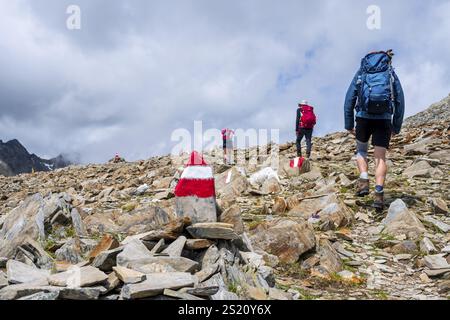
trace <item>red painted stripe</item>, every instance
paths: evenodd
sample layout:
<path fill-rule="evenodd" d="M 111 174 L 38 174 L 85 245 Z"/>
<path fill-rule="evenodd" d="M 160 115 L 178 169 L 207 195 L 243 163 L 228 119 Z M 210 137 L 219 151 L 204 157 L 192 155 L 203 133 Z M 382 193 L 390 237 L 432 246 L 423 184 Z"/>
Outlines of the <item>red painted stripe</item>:
<path fill-rule="evenodd" d="M 204 198 L 215 197 L 215 190 L 214 179 L 204 179 L 200 180 L 196 179 L 180 179 L 176 187 L 174 192 L 176 197 L 196 196 L 200 198 Z"/>
<path fill-rule="evenodd" d="M 298 164 L 298 168 L 302 168 L 303 162 L 304 162 L 304 158 L 302 156 L 299 160 Z M 290 167 L 293 168 L 294 168 L 295 160 L 295 159 L 291 160 L 290 161 Z"/>
<path fill-rule="evenodd" d="M 195 151 L 194 150 L 191 154 L 190 158 L 186 166 L 206 166 L 207 164 L 204 159 L 202 155 Z"/>

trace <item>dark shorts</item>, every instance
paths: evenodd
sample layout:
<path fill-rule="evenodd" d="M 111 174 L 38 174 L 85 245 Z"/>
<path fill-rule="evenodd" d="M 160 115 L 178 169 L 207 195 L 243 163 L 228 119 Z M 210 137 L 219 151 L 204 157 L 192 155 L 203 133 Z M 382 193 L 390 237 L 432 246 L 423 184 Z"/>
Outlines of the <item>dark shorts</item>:
<path fill-rule="evenodd" d="M 383 147 L 389 149 L 392 131 L 391 126 L 391 121 L 389 120 L 368 119 L 362 118 L 356 118 L 356 139 L 361 142 L 365 143 L 369 141 L 369 140 L 372 135 L 372 145 L 378 147 Z"/>

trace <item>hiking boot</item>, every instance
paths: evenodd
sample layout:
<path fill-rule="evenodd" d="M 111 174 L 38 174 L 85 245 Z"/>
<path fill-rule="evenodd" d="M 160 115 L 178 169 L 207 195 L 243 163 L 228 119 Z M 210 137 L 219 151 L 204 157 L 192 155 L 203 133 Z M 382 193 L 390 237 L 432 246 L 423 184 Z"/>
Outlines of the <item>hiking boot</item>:
<path fill-rule="evenodd" d="M 384 192 L 378 193 L 380 192 L 376 192 L 373 206 L 378 212 L 380 212 L 384 210 Z"/>
<path fill-rule="evenodd" d="M 357 191 L 356 195 L 359 197 L 363 197 L 367 195 L 369 195 L 369 180 L 367 179 L 361 179 L 361 177 L 358 181 L 357 187 Z"/>

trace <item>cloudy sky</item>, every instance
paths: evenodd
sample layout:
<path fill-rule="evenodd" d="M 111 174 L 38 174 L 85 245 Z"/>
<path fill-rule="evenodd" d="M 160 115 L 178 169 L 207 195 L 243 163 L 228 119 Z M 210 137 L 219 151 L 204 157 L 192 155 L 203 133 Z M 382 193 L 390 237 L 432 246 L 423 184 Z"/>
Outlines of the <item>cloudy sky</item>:
<path fill-rule="evenodd" d="M 316 135 L 321 135 L 343 129 L 343 103 L 345 92 L 363 56 L 369 51 L 393 48 L 396 52 L 395 67 L 405 90 L 408 116 L 417 112 L 450 94 L 450 1 L 398 0 L 394 1 L 334 0 L 305 1 L 299 0 L 78 0 L 0 0 L 0 138 L 4 141 L 17 137 L 31 152 L 50 158 L 62 152 L 79 154 L 83 162 L 103 162 L 119 152 L 129 160 L 144 159 L 150 156 L 170 152 L 175 143 L 171 141 L 171 133 L 178 128 L 193 129 L 195 120 L 203 120 L 203 128 L 280 128 L 281 140 L 293 140 L 296 105 L 299 100 L 307 99 L 316 107 L 319 119 Z M 78 5 L 81 10 L 81 30 L 69 30 L 66 24 L 69 15 L 65 12 L 69 5 Z M 369 30 L 367 7 L 376 4 L 381 10 L 381 30 Z"/>

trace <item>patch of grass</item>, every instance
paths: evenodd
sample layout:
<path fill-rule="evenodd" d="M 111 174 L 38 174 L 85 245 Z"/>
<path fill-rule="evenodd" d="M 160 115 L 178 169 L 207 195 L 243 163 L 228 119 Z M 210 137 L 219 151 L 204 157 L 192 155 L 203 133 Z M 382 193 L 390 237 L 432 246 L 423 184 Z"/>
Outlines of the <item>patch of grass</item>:
<path fill-rule="evenodd" d="M 340 193 L 347 193 L 351 190 L 347 187 L 343 186 L 342 188 L 341 186 Z"/>
<path fill-rule="evenodd" d="M 228 285 L 228 291 L 232 292 L 233 293 L 238 294 L 239 289 L 239 285 L 235 282 L 230 282 Z"/>
<path fill-rule="evenodd" d="M 65 230 L 66 237 L 71 238 L 72 238 L 77 236 L 76 232 L 73 226 L 69 227 L 68 226 Z"/>
<path fill-rule="evenodd" d="M 303 279 L 307 278 L 310 274 L 311 273 L 307 270 L 301 267 L 302 266 L 298 263 L 282 263 L 278 266 L 282 274 L 287 276 L 290 277 L 298 279 Z"/>
<path fill-rule="evenodd" d="M 120 208 L 125 212 L 130 212 L 136 209 L 137 205 L 137 203 L 128 203 L 124 205 Z"/>
<path fill-rule="evenodd" d="M 319 296 L 314 295 L 309 292 L 306 290 L 302 288 L 297 288 L 292 288 L 300 293 L 300 299 L 303 300 L 315 300 L 319 298 Z"/>
<path fill-rule="evenodd" d="M 261 224 L 262 224 L 262 221 L 256 220 L 254 221 L 252 221 L 247 224 L 250 231 L 254 230 L 255 229 Z"/>
<path fill-rule="evenodd" d="M 373 293 L 375 297 L 379 300 L 387 300 L 389 299 L 389 295 L 386 291 L 379 289 L 381 290 L 375 290 Z"/>
<path fill-rule="evenodd" d="M 393 241 L 397 239 L 393 236 L 389 234 L 383 233 L 380 234 L 380 239 L 382 240 Z"/>

